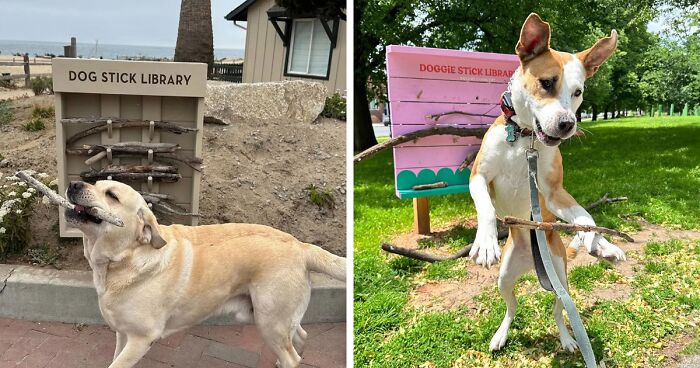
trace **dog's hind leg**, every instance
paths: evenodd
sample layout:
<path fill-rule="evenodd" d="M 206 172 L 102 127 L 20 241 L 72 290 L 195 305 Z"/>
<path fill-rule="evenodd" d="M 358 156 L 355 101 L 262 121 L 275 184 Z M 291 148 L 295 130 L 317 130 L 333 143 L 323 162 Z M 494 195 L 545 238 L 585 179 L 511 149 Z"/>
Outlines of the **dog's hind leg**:
<path fill-rule="evenodd" d="M 553 264 L 558 277 L 568 292 L 568 283 L 566 269 L 566 249 L 558 233 L 556 232 L 546 232 L 547 240 L 551 251 Z M 578 348 L 577 342 L 573 339 L 566 326 L 563 315 L 563 304 L 559 298 L 556 299 L 553 309 L 553 317 L 558 328 L 560 336 L 560 341 L 564 349 L 573 352 Z"/>
<path fill-rule="evenodd" d="M 141 336 L 132 335 L 127 337 L 126 345 L 109 367 L 110 368 L 131 368 L 136 365 L 139 361 L 148 351 L 154 339 Z"/>
<path fill-rule="evenodd" d="M 301 358 L 294 346 L 293 341 L 303 315 L 306 309 L 310 295 L 310 286 L 304 271 L 294 275 L 288 273 L 273 276 L 265 280 L 260 280 L 250 288 L 255 322 L 265 342 L 278 358 L 278 365 L 282 368 L 295 368 L 299 366 Z M 285 295 L 286 299 L 280 300 L 279 295 Z"/>
<path fill-rule="evenodd" d="M 114 355 L 113 360 L 116 360 L 117 357 L 121 352 L 124 348 L 126 343 L 127 343 L 127 335 L 124 333 L 117 331 L 116 334 L 116 342 L 115 351 Z"/>
<path fill-rule="evenodd" d="M 517 300 L 514 293 L 515 284 L 520 276 L 524 273 L 533 268 L 532 254 L 529 245 L 529 238 L 526 231 L 512 228 L 503 251 L 502 263 L 500 269 L 498 283 L 500 293 L 506 304 L 507 310 L 504 318 L 499 328 L 492 338 L 489 347 L 490 351 L 496 351 L 501 349 L 505 345 L 509 328 L 515 316 L 517 305 Z"/>

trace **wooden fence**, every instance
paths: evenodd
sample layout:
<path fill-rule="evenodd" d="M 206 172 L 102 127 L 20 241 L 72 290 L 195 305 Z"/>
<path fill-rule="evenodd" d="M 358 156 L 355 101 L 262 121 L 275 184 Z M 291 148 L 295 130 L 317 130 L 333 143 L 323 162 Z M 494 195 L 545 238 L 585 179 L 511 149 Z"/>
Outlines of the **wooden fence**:
<path fill-rule="evenodd" d="M 23 57 L 24 62 L 0 62 L 0 66 L 24 66 L 24 73 L 22 74 L 0 73 L 0 81 L 11 81 L 17 79 L 25 79 L 25 87 L 29 87 L 32 75 L 30 71 L 30 65 L 52 65 L 52 62 L 36 62 L 36 58 L 34 58 L 34 62 L 30 64 L 28 54 Z M 51 76 L 51 73 L 42 73 L 40 74 L 35 74 L 32 76 Z"/>
<path fill-rule="evenodd" d="M 237 83 L 242 83 L 243 68 L 243 64 L 228 64 L 214 63 L 209 78 L 213 80 L 219 80 L 232 82 Z"/>

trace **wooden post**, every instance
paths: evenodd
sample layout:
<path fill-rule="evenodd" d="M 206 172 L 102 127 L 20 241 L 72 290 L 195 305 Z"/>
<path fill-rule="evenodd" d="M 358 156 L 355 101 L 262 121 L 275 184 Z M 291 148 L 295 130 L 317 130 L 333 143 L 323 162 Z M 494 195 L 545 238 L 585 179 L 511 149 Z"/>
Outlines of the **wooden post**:
<path fill-rule="evenodd" d="M 77 57 L 77 42 L 76 37 L 71 37 L 71 53 L 70 57 L 75 58 Z"/>
<path fill-rule="evenodd" d="M 24 66 L 25 82 L 25 88 L 31 88 L 30 73 L 29 58 L 28 53 L 25 53 L 23 57 Z"/>
<path fill-rule="evenodd" d="M 669 116 L 673 116 L 674 112 L 674 103 L 671 103 L 670 107 Z"/>
<path fill-rule="evenodd" d="M 428 235 L 431 233 L 430 226 L 429 201 L 427 197 L 413 198 L 414 220 L 414 232 L 418 234 L 424 235 Z"/>
<path fill-rule="evenodd" d="M 685 103 L 684 107 L 682 111 L 682 116 L 688 116 L 688 111 L 689 107 L 688 103 Z"/>

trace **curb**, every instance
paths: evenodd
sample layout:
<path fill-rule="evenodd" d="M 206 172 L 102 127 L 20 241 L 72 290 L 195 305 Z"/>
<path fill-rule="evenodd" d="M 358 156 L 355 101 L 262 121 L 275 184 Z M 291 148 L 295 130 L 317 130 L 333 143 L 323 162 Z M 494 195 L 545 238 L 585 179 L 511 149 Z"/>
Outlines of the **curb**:
<path fill-rule="evenodd" d="M 7 318 L 40 321 L 49 321 L 69 323 L 104 324 L 98 305 L 96 292 L 93 284 L 91 271 L 56 270 L 17 265 L 0 264 L 0 318 Z M 344 283 L 333 279 L 323 274 L 311 273 L 312 292 L 308 308 L 302 322 L 307 323 L 342 322 L 346 320 L 346 288 Z M 217 316 L 204 322 L 205 324 L 224 325 L 235 324 L 230 316 Z"/>

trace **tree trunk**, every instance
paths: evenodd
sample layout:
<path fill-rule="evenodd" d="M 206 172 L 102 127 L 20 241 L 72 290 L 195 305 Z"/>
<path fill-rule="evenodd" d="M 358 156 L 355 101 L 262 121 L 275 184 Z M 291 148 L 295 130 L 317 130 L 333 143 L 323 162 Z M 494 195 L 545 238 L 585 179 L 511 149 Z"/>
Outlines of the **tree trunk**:
<path fill-rule="evenodd" d="M 592 105 L 592 121 L 597 121 L 598 110 L 597 109 L 597 105 Z"/>
<path fill-rule="evenodd" d="M 607 120 L 608 118 L 608 108 L 606 105 L 604 112 L 604 120 Z"/>
<path fill-rule="evenodd" d="M 355 83 L 354 94 L 354 149 L 357 153 L 363 151 L 377 144 L 372 125 L 368 99 L 366 81 L 361 81 Z"/>
<path fill-rule="evenodd" d="M 575 116 L 576 114 L 576 119 L 578 123 L 580 123 L 582 119 L 581 118 L 581 108 L 579 105 L 579 108 L 577 110 Z"/>
<path fill-rule="evenodd" d="M 181 5 L 178 32 L 177 40 L 174 57 L 174 61 L 189 62 L 199 62 L 208 64 L 208 75 L 211 71 L 211 67 L 214 60 L 212 23 L 211 12 L 211 0 L 182 0 Z"/>

